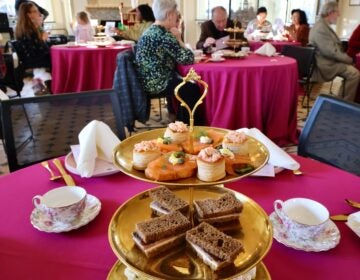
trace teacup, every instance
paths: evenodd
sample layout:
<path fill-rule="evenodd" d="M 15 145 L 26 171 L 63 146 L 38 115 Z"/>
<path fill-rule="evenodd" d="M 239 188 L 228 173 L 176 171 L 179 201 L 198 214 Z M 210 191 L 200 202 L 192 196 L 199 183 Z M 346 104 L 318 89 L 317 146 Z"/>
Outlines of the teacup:
<path fill-rule="evenodd" d="M 87 193 L 85 189 L 77 186 L 64 186 L 51 190 L 47 192 L 43 195 L 37 195 L 33 197 L 33 203 L 36 208 L 52 222 L 57 222 L 70 223 L 77 219 L 84 209 L 85 208 L 86 200 Z"/>
<path fill-rule="evenodd" d="M 197 50 L 193 50 L 194 57 L 196 58 L 197 57 L 201 57 L 203 55 L 203 51 L 201 50 L 195 49 Z"/>
<path fill-rule="evenodd" d="M 285 201 L 279 200 L 274 201 L 274 208 L 276 213 L 281 220 L 287 232 L 289 237 L 296 239 L 308 239 L 315 238 L 324 228 L 326 223 L 329 219 L 329 212 L 325 206 L 316 201 L 310 199 L 304 198 L 293 198 Z"/>
<path fill-rule="evenodd" d="M 243 52 L 246 54 L 250 52 L 250 47 L 242 47 L 241 50 Z"/>
<path fill-rule="evenodd" d="M 212 56 L 212 60 L 217 61 L 218 61 L 222 59 L 222 55 L 224 54 L 217 52 L 213 53 L 212 52 L 211 58 Z"/>

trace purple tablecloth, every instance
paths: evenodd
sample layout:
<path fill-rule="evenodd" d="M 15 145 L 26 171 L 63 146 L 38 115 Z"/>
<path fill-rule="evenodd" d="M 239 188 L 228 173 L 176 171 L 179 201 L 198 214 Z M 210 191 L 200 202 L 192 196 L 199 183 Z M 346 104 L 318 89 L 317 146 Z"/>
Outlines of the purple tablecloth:
<path fill-rule="evenodd" d="M 110 246 L 108 239 L 108 225 L 117 208 L 130 198 L 140 192 L 152 188 L 153 184 L 142 182 L 120 173 L 105 177 L 85 179 L 75 175 L 73 176 L 77 184 L 85 188 L 87 192 L 99 198 L 102 204 L 101 212 L 94 220 L 84 227 L 65 233 L 48 233 L 37 231 L 30 223 L 30 214 L 33 209 L 32 197 L 63 185 L 62 181 L 49 181 L 49 174 L 39 163 L 0 178 L 0 279 L 7 280 L 31 279 L 38 280 L 79 279 L 94 280 L 105 279 L 111 268 L 117 259 Z M 294 197 L 307 197 L 317 200 L 326 206 L 331 214 L 346 213 L 357 211 L 344 202 L 345 197 L 360 201 L 360 178 L 335 168 L 310 159 L 295 157 L 301 165 L 303 176 L 296 176 L 290 171 L 283 171 L 274 178 L 250 177 L 224 186 L 242 193 L 255 201 L 269 214 L 273 212 L 273 202 L 277 199 L 286 199 Z M 311 253 L 288 248 L 274 240 L 273 244 L 264 261 L 273 279 L 292 279 L 297 280 L 314 279 L 326 280 L 331 279 L 360 279 L 359 261 L 360 257 L 360 238 L 343 222 L 337 222 L 341 235 L 340 244 L 335 248 L 325 252 Z"/>
<path fill-rule="evenodd" d="M 298 90 L 297 77 L 298 77 L 296 60 L 289 57 L 280 56 L 274 57 L 266 57 L 258 55 L 251 55 L 244 59 L 238 60 L 225 59 L 227 61 L 219 62 L 198 63 L 193 65 L 180 66 L 179 71 L 184 77 L 192 67 L 209 86 L 209 90 L 205 100 L 207 125 L 212 126 L 233 129 L 244 127 L 256 127 L 279 145 L 285 145 L 291 143 L 297 143 L 297 108 Z"/>
<path fill-rule="evenodd" d="M 112 46 L 102 47 L 90 46 L 92 47 L 76 46 L 68 47 L 59 45 L 51 47 L 52 75 L 52 90 L 53 94 L 64 93 L 78 92 L 90 90 L 109 89 L 113 87 L 113 79 L 116 66 L 116 57 L 118 53 L 131 47 L 128 46 Z"/>

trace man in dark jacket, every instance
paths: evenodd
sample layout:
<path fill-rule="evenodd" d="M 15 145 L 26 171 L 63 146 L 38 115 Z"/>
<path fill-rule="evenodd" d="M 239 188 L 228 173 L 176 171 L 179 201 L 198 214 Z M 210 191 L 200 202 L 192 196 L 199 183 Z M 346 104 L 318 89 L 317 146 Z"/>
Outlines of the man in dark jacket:
<path fill-rule="evenodd" d="M 227 18 L 227 13 L 224 7 L 220 6 L 212 8 L 212 19 L 202 23 L 201 28 L 201 33 L 200 38 L 196 45 L 196 49 L 201 49 L 206 48 L 215 44 L 216 40 L 229 35 L 230 34 L 223 29 L 228 28 L 234 28 L 234 24 L 231 20 Z M 237 22 L 237 27 L 241 28 L 241 22 Z M 245 38 L 240 38 L 245 41 Z"/>

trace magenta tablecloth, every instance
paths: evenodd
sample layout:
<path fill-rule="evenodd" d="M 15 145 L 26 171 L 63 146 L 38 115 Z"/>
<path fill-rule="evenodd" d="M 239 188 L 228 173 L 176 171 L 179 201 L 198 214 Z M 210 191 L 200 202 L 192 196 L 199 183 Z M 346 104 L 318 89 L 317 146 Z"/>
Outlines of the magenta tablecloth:
<path fill-rule="evenodd" d="M 181 74 L 185 76 L 191 67 L 194 69 L 209 86 L 209 90 L 204 102 L 206 110 L 207 125 L 231 129 L 236 129 L 242 127 L 256 127 L 264 133 L 271 139 L 279 145 L 285 145 L 291 143 L 297 143 L 297 101 L 298 97 L 297 90 L 297 77 L 298 77 L 296 60 L 291 58 L 282 56 L 272 57 L 266 57 L 258 55 L 251 55 L 246 58 L 241 60 L 234 60 L 228 59 L 223 62 L 218 62 L 198 63 L 193 65 L 181 66 L 179 68 Z"/>
<path fill-rule="evenodd" d="M 119 52 L 131 48 L 128 46 L 113 46 L 101 47 L 99 48 L 94 46 L 90 47 L 77 47 L 53 46 L 51 49 L 52 73 L 52 92 L 55 94 L 77 92 L 90 90 L 107 89 L 112 88 L 114 74 L 116 67 L 116 57 Z"/>
<path fill-rule="evenodd" d="M 271 41 L 266 41 L 272 44 L 275 48 L 277 52 L 281 53 L 284 46 L 287 45 L 291 45 L 300 46 L 302 45 L 298 42 L 280 41 L 275 41 L 269 40 Z M 251 51 L 254 51 L 261 47 L 262 45 L 266 43 L 267 42 L 259 41 L 248 41 L 250 48 Z"/>
<path fill-rule="evenodd" d="M 136 180 L 121 173 L 101 178 L 83 179 L 74 175 L 75 181 L 101 200 L 103 209 L 95 220 L 80 229 L 65 233 L 46 233 L 38 231 L 30 225 L 29 217 L 33 208 L 32 197 L 37 194 L 42 194 L 55 187 L 61 186 L 62 182 L 50 182 L 47 171 L 38 164 L 0 178 L 0 279 L 8 280 L 29 279 L 43 280 L 70 279 L 105 279 L 116 259 L 108 243 L 107 230 L 112 216 L 118 207 L 135 194 L 152 187 L 153 185 Z M 348 213 L 355 210 L 343 202 L 345 198 L 360 200 L 360 178 L 335 168 L 310 159 L 295 157 L 302 165 L 303 176 L 295 176 L 289 171 L 284 171 L 273 178 L 247 178 L 225 186 L 244 194 L 256 201 L 269 215 L 273 210 L 273 200 L 278 199 L 285 199 L 293 197 L 306 197 L 314 199 L 324 204 L 332 214 L 339 213 Z M 337 222 L 341 235 L 340 244 L 335 248 L 325 252 L 311 253 L 288 248 L 274 240 L 272 247 L 264 261 L 273 279 L 325 279 L 360 279 L 359 261 L 360 257 L 360 239 L 342 222 Z"/>

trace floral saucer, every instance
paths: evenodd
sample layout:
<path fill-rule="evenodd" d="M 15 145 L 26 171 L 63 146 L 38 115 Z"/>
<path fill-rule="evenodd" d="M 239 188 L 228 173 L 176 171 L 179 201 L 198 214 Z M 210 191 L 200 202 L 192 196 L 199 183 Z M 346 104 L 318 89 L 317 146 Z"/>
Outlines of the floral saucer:
<path fill-rule="evenodd" d="M 84 210 L 80 216 L 74 221 L 70 223 L 54 222 L 48 220 L 47 217 L 42 214 L 42 212 L 35 208 L 32 212 L 30 218 L 31 224 L 37 229 L 41 231 L 55 233 L 71 231 L 87 224 L 95 218 L 99 213 L 101 209 L 101 203 L 97 197 L 87 194 L 86 205 Z"/>
<path fill-rule="evenodd" d="M 292 237 L 289 237 L 280 219 L 274 211 L 269 217 L 273 227 L 274 238 L 280 243 L 286 246 L 294 249 L 301 250 L 309 252 L 315 252 L 326 251 L 331 249 L 337 246 L 340 241 L 340 233 L 335 223 L 330 220 L 327 222 L 323 232 L 322 232 L 317 236 L 311 239 L 296 239 Z"/>

